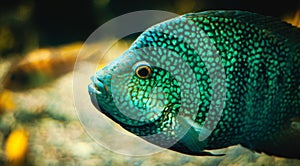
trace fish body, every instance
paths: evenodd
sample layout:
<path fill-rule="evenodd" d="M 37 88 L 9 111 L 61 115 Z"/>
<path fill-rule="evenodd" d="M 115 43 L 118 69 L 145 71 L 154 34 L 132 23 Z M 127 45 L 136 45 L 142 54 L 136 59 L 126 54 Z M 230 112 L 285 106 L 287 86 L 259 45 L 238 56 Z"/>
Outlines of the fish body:
<path fill-rule="evenodd" d="M 278 156 L 300 159 L 300 120 L 300 30 L 275 18 L 243 11 L 208 11 L 204 12 L 186 14 L 153 26 L 142 33 L 125 53 L 107 66 L 97 72 L 92 78 L 93 83 L 89 85 L 89 94 L 94 105 L 104 114 L 130 132 L 156 145 L 187 154 L 196 155 L 219 155 L 210 153 L 204 150 L 224 148 L 233 145 L 240 144 L 252 150 Z"/>

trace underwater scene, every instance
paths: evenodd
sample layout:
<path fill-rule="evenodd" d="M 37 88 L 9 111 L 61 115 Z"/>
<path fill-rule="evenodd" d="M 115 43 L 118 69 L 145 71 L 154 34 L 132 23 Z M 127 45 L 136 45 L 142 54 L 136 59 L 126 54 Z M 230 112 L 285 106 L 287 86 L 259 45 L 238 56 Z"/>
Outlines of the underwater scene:
<path fill-rule="evenodd" d="M 150 165 L 191 166 L 202 165 L 206 166 L 227 165 L 235 166 L 244 165 L 262 166 L 269 165 L 295 166 L 300 165 L 300 1 L 252 1 L 182 0 L 150 1 L 90 0 L 68 1 L 48 0 L 40 1 L 2 0 L 0 6 L 0 165 L 14 166 L 57 165 L 123 165 L 146 166 Z"/>

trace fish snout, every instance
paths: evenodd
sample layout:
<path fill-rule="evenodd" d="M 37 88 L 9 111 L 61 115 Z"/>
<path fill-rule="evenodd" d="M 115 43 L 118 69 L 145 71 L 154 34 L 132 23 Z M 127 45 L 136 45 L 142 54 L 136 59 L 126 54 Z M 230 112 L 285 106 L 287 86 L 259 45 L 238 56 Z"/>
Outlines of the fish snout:
<path fill-rule="evenodd" d="M 89 91 L 96 94 L 97 95 L 107 95 L 108 93 L 108 87 L 105 83 L 104 79 L 101 78 L 96 76 L 92 76 L 91 78 L 92 82 L 89 86 Z"/>

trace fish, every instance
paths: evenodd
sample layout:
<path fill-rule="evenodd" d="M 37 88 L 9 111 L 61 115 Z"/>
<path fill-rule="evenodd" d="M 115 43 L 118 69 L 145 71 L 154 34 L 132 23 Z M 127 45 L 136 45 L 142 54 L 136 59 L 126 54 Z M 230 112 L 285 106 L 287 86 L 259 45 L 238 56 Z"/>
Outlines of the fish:
<path fill-rule="evenodd" d="M 300 30 L 293 26 L 276 18 L 246 11 L 234 10 L 209 10 L 196 13 L 188 13 L 157 24 L 150 27 L 142 33 L 122 55 L 91 76 L 91 82 L 87 89 L 92 103 L 100 112 L 131 133 L 155 145 L 184 154 L 202 156 L 222 156 L 226 154 L 215 154 L 210 151 L 236 145 L 240 145 L 254 152 L 265 153 L 269 155 L 290 158 L 300 159 L 300 34 Z"/>

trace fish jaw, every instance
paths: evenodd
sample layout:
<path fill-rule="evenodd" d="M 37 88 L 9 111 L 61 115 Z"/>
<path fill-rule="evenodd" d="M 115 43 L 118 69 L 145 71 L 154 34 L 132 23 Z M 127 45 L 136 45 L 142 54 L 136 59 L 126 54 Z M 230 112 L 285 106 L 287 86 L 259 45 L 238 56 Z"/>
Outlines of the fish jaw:
<path fill-rule="evenodd" d="M 89 85 L 89 91 L 92 92 L 96 93 L 98 95 L 102 95 L 100 96 L 107 95 L 108 93 L 108 87 L 101 78 L 100 78 L 96 76 L 92 76 L 91 78 L 92 82 L 93 83 Z"/>
<path fill-rule="evenodd" d="M 108 83 L 110 82 L 110 78 L 109 75 L 104 77 L 101 73 L 102 72 L 101 70 L 98 72 L 90 78 L 92 83 L 91 82 L 88 86 L 88 90 L 92 104 L 100 111 L 104 111 L 104 110 L 100 108 L 100 106 L 102 102 L 109 103 L 110 99 L 111 99 L 110 96 Z"/>
<path fill-rule="evenodd" d="M 99 107 L 97 99 L 97 96 L 100 96 L 101 92 L 96 88 L 94 83 L 92 83 L 88 85 L 88 90 L 91 101 L 94 106 L 99 110 L 101 110 Z"/>

